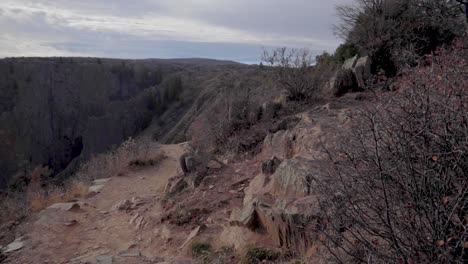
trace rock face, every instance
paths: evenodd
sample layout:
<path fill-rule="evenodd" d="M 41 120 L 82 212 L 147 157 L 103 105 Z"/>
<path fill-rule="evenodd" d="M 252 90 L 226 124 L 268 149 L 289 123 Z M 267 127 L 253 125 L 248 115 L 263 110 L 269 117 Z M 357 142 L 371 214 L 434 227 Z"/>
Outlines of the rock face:
<path fill-rule="evenodd" d="M 302 252 L 306 252 L 318 234 L 316 229 L 317 225 L 321 220 L 315 191 L 314 178 L 322 178 L 322 162 L 308 160 L 300 158 L 294 158 L 282 162 L 274 174 L 270 176 L 264 174 L 260 174 L 253 179 L 246 191 L 243 208 L 237 208 L 231 213 L 230 224 L 233 226 L 243 227 L 258 233 L 266 233 L 271 240 L 278 246 L 288 248 L 295 251 Z"/>
<path fill-rule="evenodd" d="M 0 189 L 5 183 L 6 179 L 25 164 L 31 167 L 38 166 L 48 166 L 56 174 L 64 170 L 76 158 L 86 158 L 95 153 L 102 152 L 139 132 L 151 121 L 148 106 L 147 89 L 160 83 L 159 73 L 144 65 L 138 65 L 129 61 L 68 58 L 16 58 L 0 60 Z"/>

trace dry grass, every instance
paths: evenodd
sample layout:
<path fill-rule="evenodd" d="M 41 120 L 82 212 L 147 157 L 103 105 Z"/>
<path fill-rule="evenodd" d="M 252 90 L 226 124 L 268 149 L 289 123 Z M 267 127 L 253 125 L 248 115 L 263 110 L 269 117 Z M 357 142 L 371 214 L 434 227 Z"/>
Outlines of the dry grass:
<path fill-rule="evenodd" d="M 17 220 L 26 217 L 32 213 L 36 213 L 53 204 L 67 202 L 87 195 L 89 186 L 93 180 L 121 175 L 126 173 L 133 168 L 145 166 L 156 166 L 166 157 L 159 147 L 158 143 L 147 140 L 136 141 L 130 138 L 113 151 L 92 157 L 88 162 L 84 164 L 71 180 L 64 182 L 61 186 L 51 185 L 44 187 L 41 184 L 41 176 L 47 171 L 43 168 L 37 168 L 32 171 L 30 176 L 31 182 L 24 192 L 12 192 L 4 193 L 0 198 L 0 225 L 8 222 Z"/>
<path fill-rule="evenodd" d="M 71 200 L 83 197 L 87 195 L 89 186 L 86 182 L 76 181 L 72 181 L 64 187 L 58 187 L 50 188 L 47 190 L 40 189 L 38 190 L 32 190 L 28 191 L 27 196 L 29 207 L 30 212 L 38 212 L 53 204 L 67 202 L 71 201 Z"/>
<path fill-rule="evenodd" d="M 160 149 L 159 143 L 148 140 L 150 139 L 137 141 L 134 139 L 130 138 L 122 144 L 116 149 L 106 153 L 97 155 L 83 165 L 77 173 L 78 178 L 90 180 L 113 177 L 123 175 L 129 172 L 130 169 L 135 166 L 155 166 L 166 157 Z"/>

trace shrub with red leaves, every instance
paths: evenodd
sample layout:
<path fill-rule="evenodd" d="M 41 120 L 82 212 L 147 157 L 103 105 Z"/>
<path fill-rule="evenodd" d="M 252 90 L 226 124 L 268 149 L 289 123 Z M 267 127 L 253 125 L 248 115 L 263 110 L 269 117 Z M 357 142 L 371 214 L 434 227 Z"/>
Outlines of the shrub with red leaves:
<path fill-rule="evenodd" d="M 379 102 L 365 111 L 357 118 L 351 135 L 343 140 L 342 153 L 329 153 L 335 165 L 327 182 L 318 182 L 322 191 L 321 204 L 328 220 L 325 233 L 329 238 L 327 246 L 341 264 L 353 261 L 359 263 L 468 263 L 468 65 L 468 51 L 466 43 L 458 41 L 449 49 L 440 49 L 432 55 L 426 57 L 426 65 L 406 70 L 396 83 L 397 91 L 379 94 Z"/>

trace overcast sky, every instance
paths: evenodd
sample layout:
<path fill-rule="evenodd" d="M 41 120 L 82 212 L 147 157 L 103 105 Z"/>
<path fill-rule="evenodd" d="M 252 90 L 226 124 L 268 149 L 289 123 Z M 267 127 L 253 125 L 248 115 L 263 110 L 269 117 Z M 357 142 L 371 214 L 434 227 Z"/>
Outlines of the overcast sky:
<path fill-rule="evenodd" d="M 332 26 L 336 21 L 334 5 L 351 0 L 0 0 L 0 57 L 27 56 L 82 56 L 124 58 L 179 58 L 202 57 L 234 60 L 244 62 L 258 62 L 262 47 L 306 47 L 317 53 L 324 50 L 333 51 L 341 41 L 333 35 Z"/>

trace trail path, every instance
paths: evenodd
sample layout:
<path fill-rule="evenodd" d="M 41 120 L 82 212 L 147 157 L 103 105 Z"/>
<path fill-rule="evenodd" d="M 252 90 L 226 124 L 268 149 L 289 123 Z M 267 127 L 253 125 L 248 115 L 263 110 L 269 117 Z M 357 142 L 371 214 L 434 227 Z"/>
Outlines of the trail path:
<path fill-rule="evenodd" d="M 161 212 L 160 198 L 168 179 L 177 174 L 178 166 L 178 158 L 184 151 L 183 145 L 165 145 L 161 147 L 167 157 L 156 167 L 129 173 L 125 176 L 110 178 L 98 194 L 90 198 L 78 200 L 81 209 L 68 211 L 49 208 L 40 213 L 36 219 L 26 226 L 25 241 L 24 248 L 12 254 L 6 263 L 137 263 L 157 263 L 167 257 L 177 255 L 178 252 L 170 252 L 176 247 L 164 248 L 169 239 L 171 243 L 182 243 L 184 238 L 190 231 L 185 234 L 177 234 L 181 237 L 176 237 L 162 226 L 158 227 L 152 222 Z M 136 208 L 125 210 L 114 210 L 115 205 L 127 199 L 132 205 Z"/>

